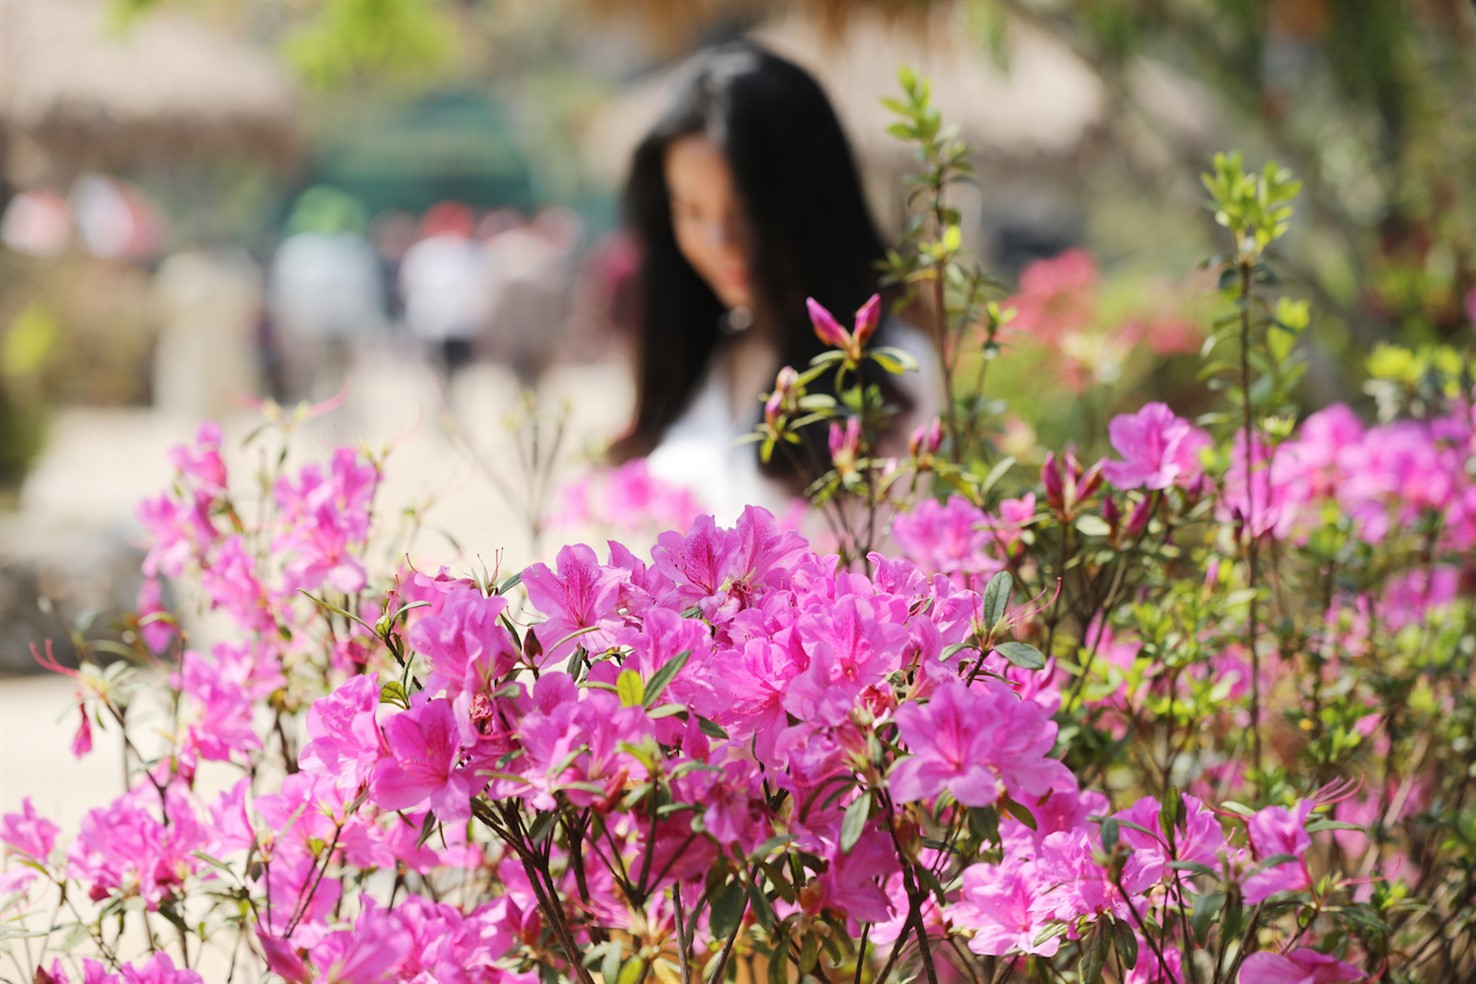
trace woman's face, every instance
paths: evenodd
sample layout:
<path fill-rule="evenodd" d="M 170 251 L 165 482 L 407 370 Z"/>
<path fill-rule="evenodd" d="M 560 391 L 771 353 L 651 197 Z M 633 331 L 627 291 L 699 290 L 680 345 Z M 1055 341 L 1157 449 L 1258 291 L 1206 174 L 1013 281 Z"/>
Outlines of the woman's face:
<path fill-rule="evenodd" d="M 680 252 L 728 308 L 751 307 L 751 289 L 747 258 L 747 232 L 744 208 L 734 186 L 732 172 L 721 150 L 706 136 L 694 135 L 678 138 L 667 149 L 664 174 L 669 192 L 674 235 Z"/>

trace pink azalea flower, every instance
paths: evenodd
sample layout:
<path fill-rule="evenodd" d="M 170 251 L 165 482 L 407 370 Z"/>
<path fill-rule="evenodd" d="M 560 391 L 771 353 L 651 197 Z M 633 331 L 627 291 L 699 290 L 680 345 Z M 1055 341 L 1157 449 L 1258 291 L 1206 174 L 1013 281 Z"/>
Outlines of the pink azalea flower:
<path fill-rule="evenodd" d="M 306 728 L 309 739 L 298 757 L 303 770 L 334 783 L 343 795 L 351 798 L 358 788 L 369 779 L 382 753 L 383 743 L 376 720 L 380 689 L 376 672 L 351 678 L 332 693 L 315 701 L 308 710 Z"/>
<path fill-rule="evenodd" d="M 1353 965 L 1340 960 L 1330 954 L 1324 954 L 1309 948 L 1303 948 L 1284 954 L 1261 951 L 1247 957 L 1241 967 L 1239 978 L 1240 984 L 1347 984 L 1368 980 L 1367 975 Z"/>
<path fill-rule="evenodd" d="M 470 818 L 470 800 L 486 781 L 478 782 L 474 770 L 457 768 L 462 755 L 460 736 L 450 703 L 442 699 L 417 699 L 409 709 L 387 719 L 381 727 L 388 752 L 374 768 L 370 783 L 372 801 L 387 810 L 408 810 L 429 806 L 443 822 L 454 823 Z"/>
<path fill-rule="evenodd" d="M 1305 858 L 1312 841 L 1304 828 L 1315 802 L 1303 799 L 1291 810 L 1278 806 L 1265 807 L 1250 818 L 1247 825 L 1254 855 L 1258 862 L 1281 855 L 1290 855 L 1292 859 L 1283 861 L 1248 877 L 1243 886 L 1244 896 L 1248 904 L 1257 904 L 1275 893 L 1306 890 L 1312 886 Z"/>
<path fill-rule="evenodd" d="M 954 925 L 969 931 L 968 948 L 981 955 L 1000 956 L 1014 953 L 1033 954 L 1049 957 L 1057 953 L 1061 942 L 1060 934 L 1036 942 L 1048 924 L 1031 907 L 1037 889 L 1027 874 L 1028 865 L 977 864 L 965 869 L 957 902 L 947 907 L 946 914 Z"/>
<path fill-rule="evenodd" d="M 989 553 L 991 537 L 987 528 L 989 516 L 960 495 L 952 495 L 945 504 L 926 498 L 909 513 L 898 515 L 893 522 L 893 535 L 904 556 L 925 570 L 946 574 L 992 574 L 1003 568 L 1003 561 Z"/>
<path fill-rule="evenodd" d="M 224 493 L 227 485 L 227 471 L 219 453 L 222 442 L 221 428 L 214 422 L 201 425 L 197 433 L 195 447 L 179 445 L 170 450 L 169 458 L 179 475 L 199 491 L 213 495 Z"/>
<path fill-rule="evenodd" d="M 828 869 L 815 881 L 818 892 L 813 903 L 813 911 L 830 910 L 861 922 L 885 922 L 894 915 L 896 904 L 886 890 L 886 882 L 892 873 L 899 870 L 896 850 L 889 837 L 874 827 L 863 834 L 848 855 L 836 851 L 830 859 Z"/>
<path fill-rule="evenodd" d="M 140 966 L 124 965 L 120 972 L 122 984 L 204 984 L 204 978 L 198 973 L 192 970 L 175 967 L 171 958 L 167 953 L 161 950 L 153 955 L 151 959 Z"/>
<path fill-rule="evenodd" d="M 1074 790 L 1075 779 L 1061 762 L 1047 757 L 1054 745 L 1057 728 L 1038 705 L 1021 700 L 1005 683 L 989 678 L 971 689 L 954 680 L 940 686 L 926 705 L 906 703 L 895 714 L 901 738 L 913 754 L 899 761 L 888 778 L 891 791 L 900 803 L 930 799 L 946 789 L 961 805 L 986 806 L 996 801 L 999 783 L 1014 797 L 1029 802 L 1055 790 Z"/>
<path fill-rule="evenodd" d="M 1119 415 L 1109 423 L 1109 434 L 1113 447 L 1124 460 L 1108 460 L 1103 467 L 1103 476 L 1120 489 L 1144 488 L 1155 490 L 1176 486 L 1186 487 L 1202 473 L 1198 453 L 1211 444 L 1210 436 L 1176 416 L 1164 403 L 1148 403 L 1134 415 Z"/>
<path fill-rule="evenodd" d="M 581 630 L 600 626 L 602 621 L 612 614 L 620 591 L 620 572 L 600 565 L 593 550 L 585 544 L 565 546 L 556 556 L 557 575 L 542 563 L 532 565 L 523 571 L 522 582 L 534 607 L 546 616 L 546 621 L 536 626 L 537 636 L 544 649 L 539 666 L 565 659 L 580 645 L 591 651 L 598 651 L 609 641 L 602 632 L 573 635 Z"/>
<path fill-rule="evenodd" d="M 37 814 L 29 796 L 22 799 L 22 812 L 5 814 L 0 823 L 0 844 L 4 845 L 6 855 L 14 854 L 36 864 L 47 866 L 59 829 L 53 822 Z M 10 873 L 0 877 L 0 893 L 23 890 L 39 874 L 32 868 L 23 864 Z"/>
<path fill-rule="evenodd" d="M 1084 250 L 1072 249 L 1052 258 L 1035 261 L 1024 268 L 1020 280 L 1019 292 L 1006 303 L 1016 311 L 1007 328 L 1009 332 L 1029 335 L 1041 344 L 1054 345 L 1064 334 L 1084 329 L 1095 315 L 1098 272 L 1092 256 Z"/>
<path fill-rule="evenodd" d="M 409 632 L 410 643 L 425 659 L 430 672 L 425 682 L 427 691 L 434 693 L 443 689 L 449 697 L 455 697 L 465 689 L 505 676 L 514 666 L 517 656 L 512 639 L 499 619 L 507 605 L 506 599 L 496 595 L 485 597 L 475 587 L 448 594 L 440 613 L 422 617 Z"/>

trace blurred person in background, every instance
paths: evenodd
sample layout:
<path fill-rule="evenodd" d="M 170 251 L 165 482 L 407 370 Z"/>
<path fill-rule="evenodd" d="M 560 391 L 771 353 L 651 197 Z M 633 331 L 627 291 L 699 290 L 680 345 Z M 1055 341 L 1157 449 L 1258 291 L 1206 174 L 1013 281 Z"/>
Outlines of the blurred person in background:
<path fill-rule="evenodd" d="M 405 254 L 416 241 L 417 223 L 414 215 L 404 210 L 390 210 L 376 216 L 371 227 L 371 239 L 379 264 L 383 295 L 382 306 L 392 329 L 402 326 L 404 315 L 404 301 L 400 280 L 400 272 Z"/>
<path fill-rule="evenodd" d="M 438 367 L 447 398 L 456 375 L 471 362 L 477 326 L 484 320 L 482 245 L 473 237 L 475 218 L 469 208 L 456 202 L 443 202 L 429 209 L 421 221 L 421 238 L 405 252 L 400 269 L 400 283 L 405 305 L 405 321 L 411 333 L 423 344 Z"/>
<path fill-rule="evenodd" d="M 877 266 L 886 252 L 863 196 L 858 169 L 835 112 L 816 81 L 800 67 L 751 44 L 739 41 L 699 53 L 680 71 L 671 107 L 635 152 L 627 193 L 628 218 L 641 250 L 635 321 L 637 408 L 633 428 L 611 448 L 615 461 L 646 455 L 653 476 L 692 489 L 721 520 L 732 521 L 745 504 L 761 504 L 777 512 L 813 478 L 827 459 L 823 427 L 808 428 L 809 446 L 761 463 L 757 444 L 733 445 L 760 420 L 760 400 L 783 365 L 803 369 L 824 347 L 813 330 L 805 300 L 812 296 L 843 321 L 879 289 Z M 927 336 L 890 316 L 883 320 L 877 342 L 903 348 L 916 358 L 922 372 L 902 377 L 871 376 L 899 412 L 883 438 L 882 453 L 898 453 L 912 427 L 936 413 L 941 388 L 937 358 Z M 886 311 L 897 293 L 881 290 Z"/>
<path fill-rule="evenodd" d="M 152 392 L 156 409 L 190 420 L 223 419 L 261 393 L 263 365 L 258 357 L 258 327 L 263 306 L 263 280 L 260 267 L 247 251 L 225 244 L 223 237 L 207 232 L 197 245 L 173 253 L 161 262 L 153 278 L 154 293 L 161 315 L 160 332 L 154 349 Z"/>
<path fill-rule="evenodd" d="M 511 367 L 521 387 L 533 388 L 561 350 L 567 336 L 569 301 L 575 254 L 582 234 L 582 223 L 574 213 L 564 207 L 552 206 L 540 210 L 531 222 L 508 225 L 488 240 L 485 256 L 487 303 L 486 347 L 493 356 Z"/>
<path fill-rule="evenodd" d="M 285 399 L 322 398 L 343 387 L 354 352 L 366 341 L 385 331 L 384 293 L 378 256 L 365 235 L 369 224 L 363 207 L 351 196 L 334 188 L 318 187 L 304 192 L 294 207 L 287 236 L 273 258 L 269 279 L 271 326 Z"/>

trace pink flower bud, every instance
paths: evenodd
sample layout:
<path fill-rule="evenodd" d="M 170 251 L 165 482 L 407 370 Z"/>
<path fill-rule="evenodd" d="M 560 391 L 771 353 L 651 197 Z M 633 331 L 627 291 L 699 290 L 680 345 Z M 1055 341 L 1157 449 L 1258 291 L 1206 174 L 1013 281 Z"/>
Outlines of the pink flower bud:
<path fill-rule="evenodd" d="M 910 455 L 915 458 L 919 458 L 936 454 L 941 444 L 942 434 L 940 418 L 934 417 L 927 423 L 916 428 L 910 437 L 908 445 Z"/>
<path fill-rule="evenodd" d="M 1121 511 L 1115 499 L 1109 496 L 1104 499 L 1102 507 L 1102 517 L 1109 527 L 1113 535 L 1116 534 L 1122 519 Z"/>
<path fill-rule="evenodd" d="M 873 294 L 861 307 L 856 313 L 853 336 L 853 345 L 859 350 L 863 348 L 874 334 L 879 324 L 881 305 L 881 299 L 879 294 Z"/>
<path fill-rule="evenodd" d="M 853 417 L 848 419 L 843 430 L 837 423 L 832 422 L 828 438 L 829 449 L 835 469 L 842 474 L 853 473 L 860 448 L 861 438 L 860 420 Z"/>
<path fill-rule="evenodd" d="M 1091 466 L 1082 474 L 1079 480 L 1077 492 L 1077 500 L 1084 500 L 1090 497 L 1100 486 L 1102 482 L 1102 469 L 1106 459 L 1102 459 Z"/>
<path fill-rule="evenodd" d="M 1126 531 L 1128 538 L 1135 538 L 1141 535 L 1147 527 L 1149 521 L 1155 511 L 1156 497 L 1148 494 L 1134 510 L 1129 519 Z"/>
<path fill-rule="evenodd" d="M 782 412 L 790 408 L 793 400 L 798 374 L 792 366 L 784 366 L 777 374 L 773 390 L 764 404 L 764 420 L 771 427 L 777 426 L 778 418 Z"/>
<path fill-rule="evenodd" d="M 1059 512 L 1064 510 L 1064 490 L 1062 473 L 1054 452 L 1048 452 L 1042 465 L 1042 480 L 1046 493 L 1047 502 L 1053 510 Z"/>
<path fill-rule="evenodd" d="M 1064 453 L 1064 463 L 1068 473 L 1073 480 L 1079 481 L 1083 474 L 1083 467 L 1077 455 L 1074 445 L 1068 445 Z"/>
<path fill-rule="evenodd" d="M 807 298 L 807 305 L 815 332 L 821 341 L 831 347 L 846 349 L 850 347 L 851 335 L 841 327 L 832 314 L 822 305 L 813 298 Z"/>

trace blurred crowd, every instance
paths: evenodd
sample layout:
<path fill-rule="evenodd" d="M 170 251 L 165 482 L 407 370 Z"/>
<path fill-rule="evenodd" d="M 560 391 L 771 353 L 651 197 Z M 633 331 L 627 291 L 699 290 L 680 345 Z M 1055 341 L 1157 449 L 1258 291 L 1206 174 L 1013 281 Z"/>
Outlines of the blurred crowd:
<path fill-rule="evenodd" d="M 527 215 L 511 207 L 484 209 L 446 200 L 421 213 L 394 209 L 371 216 L 351 195 L 326 185 L 309 188 L 296 198 L 274 244 L 255 251 L 204 236 L 172 252 L 162 249 L 166 225 L 136 188 L 112 177 L 88 175 L 64 195 L 52 191 L 23 193 L 12 199 L 0 221 L 0 240 L 19 253 L 50 259 L 74 250 L 110 264 L 131 266 L 150 275 L 155 338 L 150 389 L 157 407 L 195 416 L 219 416 L 256 395 L 287 401 L 324 398 L 341 389 L 357 361 L 373 353 L 428 362 L 436 371 L 445 397 L 459 372 L 478 360 L 507 365 L 520 385 L 531 388 L 555 360 L 603 358 L 618 344 L 635 258 L 629 240 L 619 232 L 592 237 L 579 215 L 560 205 L 545 206 Z"/>

